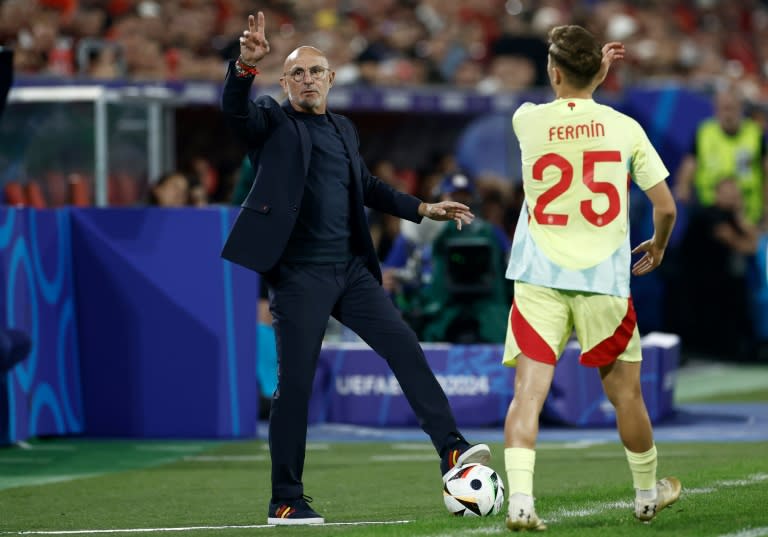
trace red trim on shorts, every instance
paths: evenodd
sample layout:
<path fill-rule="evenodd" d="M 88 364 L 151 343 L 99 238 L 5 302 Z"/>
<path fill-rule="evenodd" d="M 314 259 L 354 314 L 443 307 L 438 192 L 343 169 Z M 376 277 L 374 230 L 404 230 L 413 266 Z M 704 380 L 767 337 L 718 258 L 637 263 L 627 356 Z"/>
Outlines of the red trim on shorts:
<path fill-rule="evenodd" d="M 628 299 L 627 311 L 622 321 L 611 336 L 605 339 L 596 345 L 586 353 L 582 353 L 579 360 L 582 365 L 593 367 L 598 367 L 608 365 L 614 362 L 626 349 L 633 335 L 636 324 L 636 314 L 631 296 Z"/>
<path fill-rule="evenodd" d="M 515 340 L 523 355 L 536 361 L 553 365 L 556 365 L 556 356 L 552 349 L 528 322 L 520 312 L 514 300 L 510 317 L 510 321 L 512 330 Z"/>

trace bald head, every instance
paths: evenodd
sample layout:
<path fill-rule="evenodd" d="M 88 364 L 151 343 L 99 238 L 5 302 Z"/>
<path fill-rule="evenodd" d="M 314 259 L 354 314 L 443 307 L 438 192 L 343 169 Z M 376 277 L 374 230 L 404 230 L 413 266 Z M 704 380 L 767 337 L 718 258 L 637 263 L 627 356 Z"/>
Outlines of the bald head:
<path fill-rule="evenodd" d="M 300 46 L 291 52 L 286 58 L 284 62 L 284 70 L 285 72 L 289 71 L 291 66 L 295 64 L 299 59 L 312 57 L 321 58 L 325 61 L 321 64 L 327 67 L 327 56 L 320 50 L 311 46 Z"/>

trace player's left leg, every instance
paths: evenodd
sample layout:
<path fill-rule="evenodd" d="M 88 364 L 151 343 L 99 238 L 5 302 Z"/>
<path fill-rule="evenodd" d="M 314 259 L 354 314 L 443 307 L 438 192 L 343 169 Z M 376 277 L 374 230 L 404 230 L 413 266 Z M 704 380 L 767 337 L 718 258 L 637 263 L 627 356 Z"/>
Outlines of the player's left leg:
<path fill-rule="evenodd" d="M 651 521 L 658 512 L 679 499 L 681 488 L 680 481 L 672 476 L 656 481 L 657 459 L 657 451 L 653 439 L 652 428 L 641 391 L 640 376 L 641 362 L 637 361 L 633 362 L 617 359 L 615 363 L 599 368 L 605 392 L 616 410 L 617 425 L 633 478 L 633 484 L 636 492 L 635 503 L 635 516 L 642 521 Z"/>
<path fill-rule="evenodd" d="M 574 296 L 573 307 L 574 323 L 582 351 L 581 364 L 599 367 L 605 393 L 615 409 L 618 431 L 623 444 L 633 478 L 633 483 L 636 490 L 635 515 L 642 520 L 650 520 L 657 512 L 675 501 L 679 495 L 680 484 L 674 477 L 656 482 L 657 455 L 651 424 L 643 398 L 640 381 L 641 361 L 641 346 L 632 299 L 589 293 L 580 293 Z"/>
<path fill-rule="evenodd" d="M 615 362 L 600 368 L 600 374 L 606 395 L 616 410 L 617 427 L 621 440 L 627 450 L 636 453 L 645 453 L 652 449 L 654 445 L 652 428 L 641 390 L 640 380 L 641 362 L 637 361 L 633 362 L 622 360 L 616 360 Z"/>

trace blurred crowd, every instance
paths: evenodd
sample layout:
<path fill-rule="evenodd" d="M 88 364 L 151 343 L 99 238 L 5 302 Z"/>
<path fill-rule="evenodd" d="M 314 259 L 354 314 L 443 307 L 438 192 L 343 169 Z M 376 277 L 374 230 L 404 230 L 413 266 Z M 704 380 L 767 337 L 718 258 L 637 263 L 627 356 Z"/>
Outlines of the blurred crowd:
<path fill-rule="evenodd" d="M 311 44 L 327 52 L 331 66 L 337 71 L 337 84 L 417 85 L 442 83 L 487 93 L 518 90 L 546 83 L 546 31 L 556 24 L 573 23 L 584 25 L 605 41 L 622 40 L 630 51 L 626 62 L 613 72 L 606 87 L 617 89 L 640 80 L 673 79 L 691 85 L 711 85 L 724 78 L 738 81 L 743 93 L 750 99 L 768 96 L 768 3 L 764 0 L 526 0 L 211 0 L 4 0 L 0 6 L 0 44 L 16 48 L 16 73 L 24 76 L 87 77 L 99 79 L 162 80 L 222 80 L 224 61 L 238 55 L 237 38 L 246 26 L 247 15 L 263 9 L 273 53 L 260 64 L 263 79 L 274 84 L 281 74 L 283 57 L 299 44 Z"/>

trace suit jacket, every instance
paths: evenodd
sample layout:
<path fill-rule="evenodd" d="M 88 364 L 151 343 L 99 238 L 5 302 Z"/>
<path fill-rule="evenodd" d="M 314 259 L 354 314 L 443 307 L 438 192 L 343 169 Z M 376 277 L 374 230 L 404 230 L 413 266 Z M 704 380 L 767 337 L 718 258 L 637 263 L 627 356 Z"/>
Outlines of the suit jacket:
<path fill-rule="evenodd" d="M 279 263 L 299 214 L 311 157 L 312 144 L 308 130 L 296 114 L 288 101 L 280 104 L 269 96 L 260 96 L 254 101 L 249 100 L 251 80 L 238 78 L 234 73 L 234 62 L 230 62 L 222 96 L 222 110 L 237 136 L 246 143 L 255 174 L 254 184 L 241 206 L 241 210 L 230 232 L 222 252 L 223 258 L 261 273 L 268 272 Z M 350 201 L 350 216 L 353 248 L 366 256 L 366 265 L 377 280 L 381 283 L 381 272 L 368 227 L 364 206 L 416 222 L 422 221 L 417 211 L 421 200 L 408 194 L 397 191 L 370 173 L 359 153 L 359 139 L 355 127 L 347 117 L 329 112 L 328 116 L 340 133 L 351 162 Z"/>

